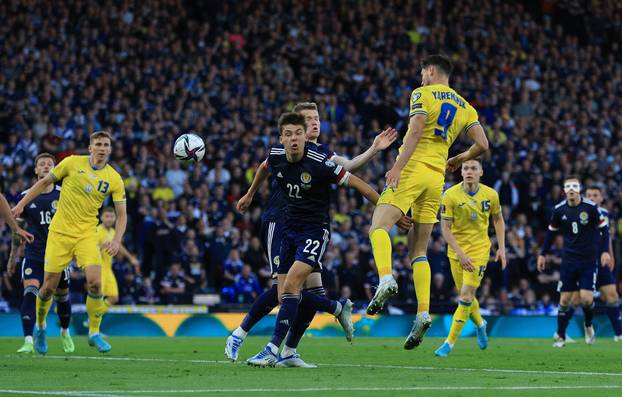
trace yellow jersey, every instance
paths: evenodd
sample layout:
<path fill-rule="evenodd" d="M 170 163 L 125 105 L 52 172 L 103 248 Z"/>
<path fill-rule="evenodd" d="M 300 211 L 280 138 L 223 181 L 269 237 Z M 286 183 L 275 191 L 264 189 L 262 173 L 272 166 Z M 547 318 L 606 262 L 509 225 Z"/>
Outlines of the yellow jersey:
<path fill-rule="evenodd" d="M 471 258 L 477 260 L 488 260 L 490 253 L 491 243 L 488 235 L 489 219 L 491 215 L 498 215 L 501 211 L 498 193 L 493 189 L 480 183 L 478 191 L 473 194 L 465 193 L 462 182 L 446 190 L 441 199 L 441 218 L 452 221 L 451 231 L 461 249 Z M 448 258 L 458 259 L 457 253 L 448 245 Z"/>
<path fill-rule="evenodd" d="M 113 202 L 122 202 L 126 201 L 124 184 L 120 175 L 108 164 L 104 168 L 97 170 L 90 167 L 89 156 L 69 156 L 63 160 L 50 171 L 56 182 L 63 180 L 57 211 L 51 222 L 49 229 L 55 232 L 73 237 L 82 237 L 89 234 L 95 234 L 98 221 L 98 212 L 107 196 L 112 195 Z"/>
<path fill-rule="evenodd" d="M 413 154 L 404 169 L 414 168 L 415 162 L 421 162 L 444 174 L 448 155 L 448 150 L 461 132 L 465 132 L 470 128 L 479 124 L 477 112 L 470 104 L 450 87 L 441 84 L 420 87 L 414 90 L 411 95 L 409 116 L 426 115 L 426 121 L 422 135 Z M 410 127 L 406 134 L 411 134 Z M 404 146 L 399 149 L 400 154 Z"/>
<path fill-rule="evenodd" d="M 102 266 L 106 268 L 112 268 L 112 257 L 109 255 L 101 248 L 104 242 L 113 240 L 115 233 L 115 228 L 106 229 L 101 223 L 100 225 L 96 227 L 96 230 L 98 245 L 101 251 Z"/>

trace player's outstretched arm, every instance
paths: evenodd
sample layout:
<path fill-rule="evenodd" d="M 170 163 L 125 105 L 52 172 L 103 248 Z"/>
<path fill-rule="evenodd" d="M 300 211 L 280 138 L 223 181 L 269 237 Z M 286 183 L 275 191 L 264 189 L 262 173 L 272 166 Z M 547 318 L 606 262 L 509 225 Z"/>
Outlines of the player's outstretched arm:
<path fill-rule="evenodd" d="M 447 171 L 452 172 L 459 168 L 463 162 L 476 158 L 487 151 L 489 148 L 489 143 L 485 133 L 481 125 L 477 124 L 467 130 L 467 134 L 475 143 L 467 150 L 447 160 Z"/>
<path fill-rule="evenodd" d="M 267 180 L 270 174 L 268 167 L 267 160 L 259 165 L 256 172 L 250 187 L 245 195 L 239 199 L 236 207 L 239 212 L 243 213 L 247 211 L 251 204 L 255 194 L 263 182 Z"/>
<path fill-rule="evenodd" d="M 376 191 L 364 181 L 358 177 L 354 175 L 350 174 L 347 182 L 347 186 L 355 189 L 369 201 L 376 205 L 380 197 L 377 191 Z"/>
<path fill-rule="evenodd" d="M 390 170 L 385 174 L 386 184 L 388 187 L 395 188 L 398 186 L 401 172 L 410 159 L 416 148 L 422 135 L 426 120 L 426 115 L 416 115 L 411 117 L 409 123 L 409 132 L 406 134 L 402 150 L 391 170 Z"/>
<path fill-rule="evenodd" d="M 506 260 L 505 237 L 505 223 L 501 212 L 493 216 L 493 223 L 498 244 L 498 249 L 496 255 L 495 261 L 500 262 L 503 270 L 507 264 Z"/>
<path fill-rule="evenodd" d="M 118 254 L 122 257 L 128 260 L 132 266 L 134 266 L 136 274 L 140 272 L 140 263 L 136 257 L 129 252 L 123 244 L 120 244 Z"/>
<path fill-rule="evenodd" d="M 445 240 L 450 247 L 455 251 L 458 256 L 461 266 L 466 270 L 471 272 L 475 271 L 473 259 L 466 255 L 459 245 L 453 234 L 451 231 L 452 220 L 444 218 L 441 221 L 441 227 L 442 235 Z"/>
<path fill-rule="evenodd" d="M 39 180 L 30 188 L 26 194 L 16 205 L 11 211 L 14 217 L 16 217 L 20 215 L 28 204 L 42 193 L 46 188 L 54 183 L 55 179 L 52 173 L 50 173 L 43 178 Z"/>
<path fill-rule="evenodd" d="M 344 157 L 336 155 L 331 158 L 331 161 L 343 166 L 347 171 L 354 172 L 360 170 L 379 152 L 389 147 L 397 138 L 397 131 L 393 128 L 388 128 L 376 136 L 371 146 L 364 152 L 352 159 L 347 159 Z"/>
<path fill-rule="evenodd" d="M 15 218 L 18 214 L 12 211 L 10 207 L 8 202 L 3 194 L 0 194 L 0 215 L 5 221 L 9 226 L 13 232 L 19 236 L 23 241 L 30 243 L 34 240 L 34 236 L 23 229 L 19 226 Z M 23 212 L 23 207 L 22 209 L 19 213 Z"/>

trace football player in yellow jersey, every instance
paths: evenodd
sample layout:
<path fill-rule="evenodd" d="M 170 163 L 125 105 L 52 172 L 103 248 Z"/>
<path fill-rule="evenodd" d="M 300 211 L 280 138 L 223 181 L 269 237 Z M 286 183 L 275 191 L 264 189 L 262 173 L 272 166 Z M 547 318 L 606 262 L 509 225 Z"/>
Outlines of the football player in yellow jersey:
<path fill-rule="evenodd" d="M 102 316 L 106 309 L 101 290 L 101 257 L 96 232 L 98 212 L 107 196 L 112 196 L 117 215 L 115 237 L 102 247 L 110 256 L 117 255 L 126 227 L 127 219 L 124 184 L 119 174 L 107 163 L 112 149 L 112 139 L 109 133 L 101 131 L 91 134 L 88 156 L 70 156 L 61 161 L 47 176 L 36 183 L 12 210 L 15 217 L 21 214 L 26 206 L 50 185 L 62 181 L 62 189 L 56 213 L 51 222 L 45 251 L 44 280 L 37 299 L 37 327 L 35 346 L 38 352 L 47 353 L 47 343 L 45 339 L 46 317 L 52 302 L 51 297 L 58 284 L 64 267 L 75 257 L 78 266 L 84 269 L 87 282 L 88 293 L 86 304 L 89 321 L 89 345 L 96 347 L 99 352 L 108 352 L 111 348 L 110 344 L 104 340 L 99 331 Z"/>
<path fill-rule="evenodd" d="M 386 186 L 373 215 L 370 236 L 374 257 L 380 277 L 379 286 L 367 309 L 368 314 L 377 314 L 390 297 L 397 293 L 398 286 L 392 274 L 392 248 L 389 232 L 400 218 L 410 210 L 413 225 L 409 232 L 409 249 L 418 304 L 417 316 L 412 329 L 404 345 L 404 349 L 412 349 L 420 344 L 425 333 L 431 325 L 429 310 L 431 274 L 426 254 L 428 242 L 432 228 L 437 221 L 437 214 L 444 183 L 445 168 L 454 171 L 465 161 L 477 157 L 488 149 L 488 140 L 479 122 L 476 110 L 449 86 L 449 77 L 453 67 L 449 59 L 441 55 L 429 55 L 421 63 L 422 86 L 411 93 L 409 127 L 393 168 L 386 173 Z M 468 150 L 448 160 L 448 149 L 462 131 L 476 142 Z"/>
<path fill-rule="evenodd" d="M 101 251 L 102 261 L 102 277 L 101 281 L 102 287 L 102 294 L 104 295 L 105 303 L 110 306 L 118 303 L 118 285 L 112 269 L 112 257 L 104 250 Z M 105 246 L 107 242 L 113 240 L 116 233 L 114 227 L 116 219 L 116 215 L 113 207 L 105 207 L 102 211 L 100 218 L 101 223 L 97 228 L 97 232 L 98 242 L 100 246 Z M 134 266 L 136 273 L 139 273 L 139 269 L 140 264 L 136 257 L 134 256 L 121 244 L 119 248 L 118 254 L 126 259 Z"/>
<path fill-rule="evenodd" d="M 491 244 L 488 234 L 489 219 L 492 215 L 498 246 L 495 260 L 501 262 L 502 270 L 506 267 L 505 244 L 505 225 L 497 192 L 493 189 L 479 182 L 483 172 L 481 164 L 477 159 L 462 162 L 463 182 L 448 189 L 443 195 L 441 203 L 441 216 L 442 234 L 448 245 L 448 255 L 451 266 L 451 270 L 456 286 L 460 292 L 458 307 L 454 314 L 450 332 L 446 340 L 435 352 L 436 356 L 445 357 L 450 353 L 463 327 L 470 316 L 477 328 L 478 345 L 482 350 L 487 348 L 488 342 L 486 330 L 486 322 L 482 319 L 475 293 L 484 275 L 490 254 Z"/>

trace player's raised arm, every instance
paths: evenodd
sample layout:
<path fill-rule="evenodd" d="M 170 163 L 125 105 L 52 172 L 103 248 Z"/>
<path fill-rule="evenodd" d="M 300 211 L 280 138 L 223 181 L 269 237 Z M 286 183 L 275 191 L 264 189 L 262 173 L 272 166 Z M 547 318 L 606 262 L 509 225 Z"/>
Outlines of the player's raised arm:
<path fill-rule="evenodd" d="M 459 168 L 463 162 L 476 158 L 485 152 L 489 149 L 489 143 L 485 133 L 482 127 L 478 122 L 469 127 L 466 131 L 467 135 L 475 142 L 468 150 L 463 152 L 447 160 L 447 171 L 452 172 Z"/>
<path fill-rule="evenodd" d="M 55 183 L 55 178 L 51 171 L 47 176 L 39 180 L 30 188 L 26 194 L 15 206 L 11 211 L 14 217 L 16 217 L 20 215 L 28 204 L 37 197 L 51 185 Z"/>
<path fill-rule="evenodd" d="M 337 164 L 342 165 L 347 170 L 351 172 L 357 171 L 364 167 L 376 154 L 390 146 L 397 138 L 397 131 L 393 128 L 388 128 L 376 136 L 371 146 L 364 152 L 352 159 L 348 159 L 341 156 L 335 155 L 330 159 Z"/>
<path fill-rule="evenodd" d="M 270 174 L 267 161 L 268 160 L 264 160 L 258 167 L 250 187 L 245 195 L 239 199 L 236 208 L 241 214 L 247 211 L 251 204 L 255 194 L 263 182 L 267 180 Z"/>
<path fill-rule="evenodd" d="M 406 134 L 402 150 L 391 170 L 390 170 L 385 174 L 386 184 L 389 187 L 396 188 L 399 183 L 400 175 L 402 170 L 408 162 L 415 150 L 423 133 L 427 116 L 423 114 L 416 114 L 410 118 L 408 133 Z"/>

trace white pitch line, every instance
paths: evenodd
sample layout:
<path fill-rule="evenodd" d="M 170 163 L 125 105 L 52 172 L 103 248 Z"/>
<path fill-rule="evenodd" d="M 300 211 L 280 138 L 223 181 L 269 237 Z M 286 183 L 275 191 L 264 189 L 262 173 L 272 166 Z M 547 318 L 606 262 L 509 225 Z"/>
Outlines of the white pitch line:
<path fill-rule="evenodd" d="M 456 386 L 423 386 L 401 387 L 339 387 L 293 388 L 260 388 L 236 389 L 232 388 L 212 389 L 194 389 L 138 390 L 92 391 L 71 391 L 55 392 L 20 390 L 4 390 L 0 389 L 0 393 L 13 394 L 58 395 L 67 395 L 81 397 L 93 396 L 94 397 L 123 397 L 116 393 L 138 394 L 182 394 L 205 393 L 249 393 L 266 392 L 270 393 L 287 392 L 342 392 L 354 391 L 367 392 L 390 391 L 484 391 L 491 390 L 506 391 L 551 390 L 594 389 L 621 389 L 622 385 L 585 385 L 569 386 L 551 385 L 549 386 L 468 386 L 464 387 Z"/>
<path fill-rule="evenodd" d="M 392 369 L 434 371 L 474 372 L 507 373 L 513 373 L 547 375 L 589 376 L 597 376 L 622 377 L 622 373 L 579 371 L 561 371 L 539 370 L 506 369 L 486 368 L 470 368 L 448 367 L 409 366 L 374 364 L 325 363 L 316 365 L 323 367 L 342 367 Z M 230 361 L 220 360 L 202 360 L 198 359 L 184 360 L 153 358 L 112 357 L 89 356 L 45 356 L 45 358 L 52 359 L 63 359 L 100 360 L 138 362 L 165 362 L 184 363 L 211 364 L 218 364 L 233 365 Z M 9 354 L 4 357 L 14 357 Z"/>

